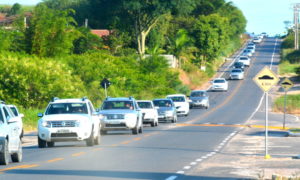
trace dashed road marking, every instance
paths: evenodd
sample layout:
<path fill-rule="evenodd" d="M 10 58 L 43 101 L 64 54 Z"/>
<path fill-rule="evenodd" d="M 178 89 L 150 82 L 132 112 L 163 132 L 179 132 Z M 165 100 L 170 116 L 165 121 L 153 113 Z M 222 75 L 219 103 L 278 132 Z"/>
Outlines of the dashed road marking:
<path fill-rule="evenodd" d="M 46 162 L 50 163 L 60 161 L 64 159 L 65 158 L 54 158 L 56 159 L 49 160 Z"/>
<path fill-rule="evenodd" d="M 176 174 L 184 174 L 186 172 L 184 171 L 177 171 Z"/>
<path fill-rule="evenodd" d="M 198 163 L 194 162 L 191 162 L 190 165 L 196 165 Z"/>
<path fill-rule="evenodd" d="M 27 165 L 23 165 L 15 166 L 9 168 L 1 169 L 0 172 L 3 172 L 16 169 L 23 169 L 37 167 L 41 165 L 38 164 L 31 164 Z"/>
<path fill-rule="evenodd" d="M 187 170 L 191 168 L 191 166 L 185 166 L 182 168 Z"/>
<path fill-rule="evenodd" d="M 176 176 L 171 176 L 166 179 L 167 180 L 174 180 L 178 177 Z"/>
<path fill-rule="evenodd" d="M 84 152 L 78 152 L 80 153 L 75 153 L 71 155 L 74 157 L 80 156 L 87 153 Z"/>

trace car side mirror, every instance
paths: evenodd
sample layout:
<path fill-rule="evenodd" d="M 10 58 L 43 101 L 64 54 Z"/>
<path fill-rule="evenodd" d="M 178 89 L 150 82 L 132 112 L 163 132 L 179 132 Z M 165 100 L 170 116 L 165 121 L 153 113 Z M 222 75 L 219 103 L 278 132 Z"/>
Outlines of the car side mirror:
<path fill-rule="evenodd" d="M 19 114 L 19 115 L 22 119 L 24 116 L 24 114 Z"/>
<path fill-rule="evenodd" d="M 179 109 L 180 107 L 181 106 L 177 106 L 176 109 Z"/>
<path fill-rule="evenodd" d="M 156 107 L 154 108 L 158 110 L 160 108 L 158 106 L 154 106 Z"/>
<path fill-rule="evenodd" d="M 18 122 L 18 119 L 14 117 L 12 119 L 11 117 L 8 121 L 8 123 L 13 123 Z"/>
<path fill-rule="evenodd" d="M 99 112 L 101 110 L 98 108 L 97 107 L 96 112 Z"/>
<path fill-rule="evenodd" d="M 37 116 L 39 117 L 43 117 L 43 113 L 38 113 Z"/>

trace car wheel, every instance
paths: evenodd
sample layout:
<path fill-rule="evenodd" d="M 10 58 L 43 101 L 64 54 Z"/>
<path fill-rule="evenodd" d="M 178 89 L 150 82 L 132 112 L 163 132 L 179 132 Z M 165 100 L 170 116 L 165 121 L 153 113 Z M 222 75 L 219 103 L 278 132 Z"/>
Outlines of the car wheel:
<path fill-rule="evenodd" d="M 132 129 L 132 134 L 136 135 L 137 133 L 138 135 L 138 127 L 137 126 Z"/>
<path fill-rule="evenodd" d="M 151 127 L 153 127 L 157 124 L 156 123 L 154 119 L 152 123 L 151 121 Z"/>
<path fill-rule="evenodd" d="M 24 135 L 24 130 L 23 128 L 20 136 L 20 139 L 22 139 Z"/>
<path fill-rule="evenodd" d="M 94 144 L 94 135 L 93 131 L 92 131 L 89 138 L 87 139 L 86 140 L 86 145 L 89 146 L 93 146 Z"/>
<path fill-rule="evenodd" d="M 155 124 L 157 124 L 154 126 L 158 126 L 158 124 L 159 124 L 158 119 Z"/>
<path fill-rule="evenodd" d="M 56 142 L 47 142 L 47 146 L 50 147 L 54 147 L 55 143 Z"/>
<path fill-rule="evenodd" d="M 22 148 L 21 141 L 20 141 L 18 149 L 18 152 L 17 153 L 13 153 L 11 156 L 12 162 L 21 162 L 22 160 Z"/>
<path fill-rule="evenodd" d="M 42 140 L 38 135 L 38 147 L 41 148 L 45 148 L 46 146 L 46 141 Z"/>
<path fill-rule="evenodd" d="M 0 154 L 0 164 L 3 165 L 8 165 L 9 161 L 9 154 L 8 145 L 8 141 L 6 140 L 5 140 L 3 145 L 2 143 L 3 148 L 3 152 L 1 153 Z"/>
<path fill-rule="evenodd" d="M 101 142 L 101 136 L 100 131 L 98 131 L 96 139 L 94 140 L 94 144 L 97 145 L 99 145 Z"/>
<path fill-rule="evenodd" d="M 143 133 L 143 125 L 141 125 L 141 127 L 139 129 L 139 133 Z"/>

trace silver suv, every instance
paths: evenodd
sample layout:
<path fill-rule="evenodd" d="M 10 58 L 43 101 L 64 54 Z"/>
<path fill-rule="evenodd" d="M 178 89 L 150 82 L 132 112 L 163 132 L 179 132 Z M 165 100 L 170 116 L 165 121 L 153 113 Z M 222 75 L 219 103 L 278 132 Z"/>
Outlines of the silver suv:
<path fill-rule="evenodd" d="M 127 98 L 106 98 L 106 99 L 103 103 L 100 111 L 99 111 L 101 123 L 101 133 L 105 135 L 107 131 L 120 130 L 131 130 L 133 134 L 135 134 L 142 133 L 143 129 L 142 118 L 142 114 L 140 109 L 139 108 L 135 99 L 131 97 Z"/>

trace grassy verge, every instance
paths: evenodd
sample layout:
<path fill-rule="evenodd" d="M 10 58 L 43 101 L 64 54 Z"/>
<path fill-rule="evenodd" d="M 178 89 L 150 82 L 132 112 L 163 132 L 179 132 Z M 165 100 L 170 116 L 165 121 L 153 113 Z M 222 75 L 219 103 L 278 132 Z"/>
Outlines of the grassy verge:
<path fill-rule="evenodd" d="M 300 115 L 300 94 L 296 95 L 287 95 L 287 105 L 286 110 L 287 108 L 287 113 L 292 114 L 296 114 Z M 274 111 L 279 112 L 283 112 L 284 108 L 284 96 L 281 96 L 275 100 L 274 107 L 273 106 Z"/>
<path fill-rule="evenodd" d="M 300 68 L 300 64 L 292 64 L 287 61 L 284 61 L 280 63 L 279 68 L 279 74 L 282 76 L 296 76 L 297 74 L 297 72 Z"/>
<path fill-rule="evenodd" d="M 39 118 L 37 116 L 38 113 L 43 112 L 44 112 L 44 108 L 43 110 L 39 109 L 25 109 L 22 108 L 21 107 L 20 112 L 24 114 L 23 123 L 23 124 L 25 131 L 33 131 L 37 129 L 37 122 Z"/>

